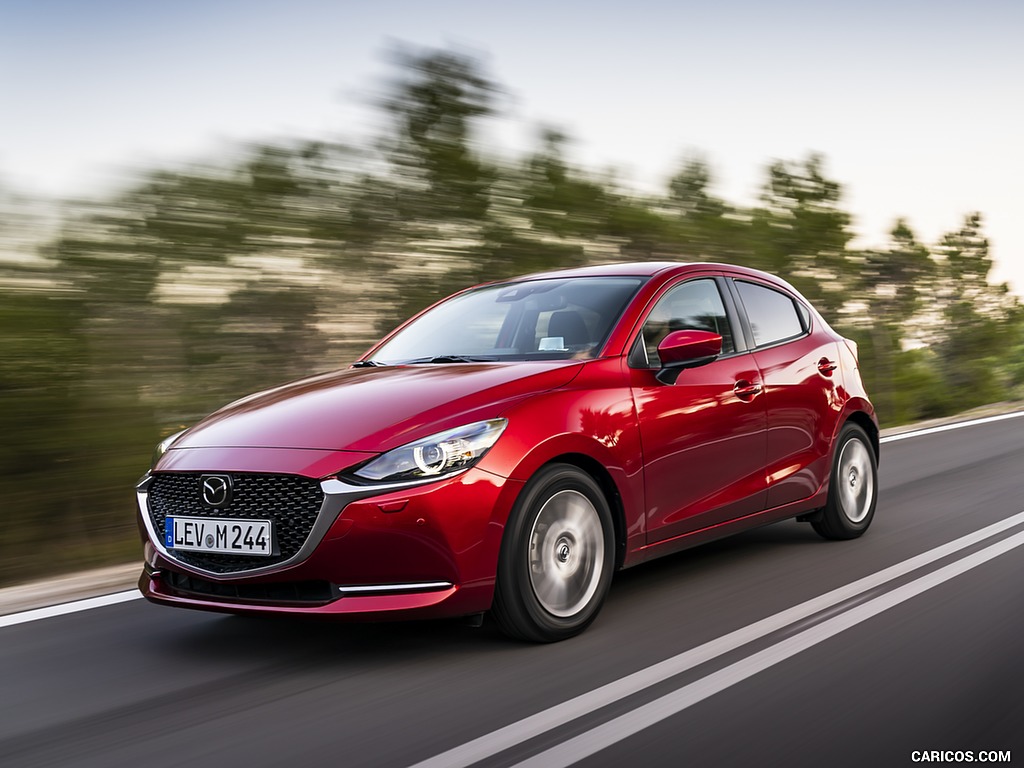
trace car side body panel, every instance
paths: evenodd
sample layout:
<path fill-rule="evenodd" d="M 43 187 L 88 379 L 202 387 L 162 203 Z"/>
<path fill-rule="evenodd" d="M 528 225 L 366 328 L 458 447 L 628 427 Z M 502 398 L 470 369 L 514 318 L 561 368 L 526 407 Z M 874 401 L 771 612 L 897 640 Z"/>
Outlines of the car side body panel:
<path fill-rule="evenodd" d="M 682 371 L 674 384 L 666 385 L 657 380 L 652 369 L 635 369 L 630 372 L 643 449 L 646 496 L 647 544 L 736 518 L 764 510 L 766 497 L 765 468 L 766 426 L 764 397 L 741 398 L 734 392 L 738 382 L 759 382 L 760 376 L 751 354 L 743 354 Z"/>
<path fill-rule="evenodd" d="M 814 494 L 824 481 L 830 469 L 831 445 L 844 404 L 837 381 L 842 375 L 837 371 L 822 373 L 818 364 L 823 360 L 836 361 L 838 354 L 836 342 L 824 334 L 813 332 L 803 338 L 754 352 L 765 382 L 764 399 L 768 414 L 766 473 L 768 483 L 767 508 L 776 507 L 803 499 Z"/>

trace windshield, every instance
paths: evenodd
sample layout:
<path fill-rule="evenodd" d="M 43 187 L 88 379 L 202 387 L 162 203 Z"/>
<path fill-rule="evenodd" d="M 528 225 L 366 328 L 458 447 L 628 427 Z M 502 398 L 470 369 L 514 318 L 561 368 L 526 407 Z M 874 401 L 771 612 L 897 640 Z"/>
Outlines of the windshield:
<path fill-rule="evenodd" d="M 643 282 L 643 277 L 579 277 L 511 282 L 476 289 L 440 304 L 407 326 L 373 355 L 373 362 L 385 365 L 416 362 L 504 361 L 513 360 L 586 359 L 596 355 L 628 302 Z"/>

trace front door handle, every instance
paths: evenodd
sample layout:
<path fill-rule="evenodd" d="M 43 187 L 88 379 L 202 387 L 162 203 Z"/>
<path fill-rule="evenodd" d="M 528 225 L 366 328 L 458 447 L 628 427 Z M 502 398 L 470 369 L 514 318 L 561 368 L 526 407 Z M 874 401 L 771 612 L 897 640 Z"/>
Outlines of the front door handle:
<path fill-rule="evenodd" d="M 752 383 L 746 380 L 741 380 L 736 382 L 734 389 L 734 393 L 741 399 L 749 401 L 761 393 L 763 388 L 761 383 Z"/>

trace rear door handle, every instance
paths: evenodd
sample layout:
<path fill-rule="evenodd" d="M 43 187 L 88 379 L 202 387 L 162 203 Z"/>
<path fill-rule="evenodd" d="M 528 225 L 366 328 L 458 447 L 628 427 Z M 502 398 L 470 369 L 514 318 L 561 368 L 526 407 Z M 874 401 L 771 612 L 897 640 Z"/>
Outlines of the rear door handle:
<path fill-rule="evenodd" d="M 762 392 L 763 387 L 761 383 L 752 383 L 746 380 L 739 380 L 734 387 L 734 392 L 736 396 L 742 399 L 752 399 Z"/>
<path fill-rule="evenodd" d="M 823 356 L 818 362 L 817 365 L 819 372 L 827 376 L 831 374 L 838 367 L 836 363 Z"/>

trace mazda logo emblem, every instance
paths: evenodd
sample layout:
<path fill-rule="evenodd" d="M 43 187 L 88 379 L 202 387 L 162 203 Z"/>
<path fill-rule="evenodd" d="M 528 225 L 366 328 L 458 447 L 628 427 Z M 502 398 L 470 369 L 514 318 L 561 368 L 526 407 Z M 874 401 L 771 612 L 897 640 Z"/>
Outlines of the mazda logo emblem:
<path fill-rule="evenodd" d="M 232 487 L 231 478 L 227 475 L 203 475 L 200 479 L 200 487 L 203 503 L 209 507 L 224 507 L 230 503 Z"/>

